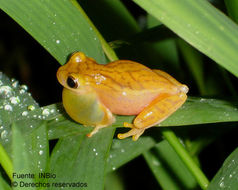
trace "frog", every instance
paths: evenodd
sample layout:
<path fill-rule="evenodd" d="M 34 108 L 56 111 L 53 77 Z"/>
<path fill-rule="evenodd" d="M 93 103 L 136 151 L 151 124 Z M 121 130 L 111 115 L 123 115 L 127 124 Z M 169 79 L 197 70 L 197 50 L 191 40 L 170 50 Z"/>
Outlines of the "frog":
<path fill-rule="evenodd" d="M 57 71 L 57 78 L 59 82 L 63 87 L 62 98 L 63 106 L 69 116 L 75 121 L 86 126 L 94 126 L 93 130 L 86 136 L 91 137 L 101 129 L 112 125 L 115 121 L 115 115 L 120 115 L 135 116 L 133 122 L 124 122 L 122 126 L 131 129 L 127 132 L 118 134 L 117 137 L 123 139 L 130 137 L 136 142 L 146 129 L 157 126 L 183 105 L 186 100 L 189 89 L 186 85 L 179 82 L 169 74 L 159 69 L 151 69 L 137 62 L 129 60 L 118 60 L 105 64 L 99 64 L 92 58 L 87 56 L 82 52 L 75 52 L 70 57 L 66 64 L 59 67 Z"/>

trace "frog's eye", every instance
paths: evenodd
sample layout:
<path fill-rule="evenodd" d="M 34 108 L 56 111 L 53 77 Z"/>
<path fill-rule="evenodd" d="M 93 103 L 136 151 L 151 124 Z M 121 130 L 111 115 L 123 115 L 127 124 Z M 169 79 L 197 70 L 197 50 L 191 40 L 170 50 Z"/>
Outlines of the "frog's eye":
<path fill-rule="evenodd" d="M 71 88 L 77 88 L 78 86 L 78 81 L 74 78 L 72 76 L 68 76 L 67 81 L 67 85 Z"/>

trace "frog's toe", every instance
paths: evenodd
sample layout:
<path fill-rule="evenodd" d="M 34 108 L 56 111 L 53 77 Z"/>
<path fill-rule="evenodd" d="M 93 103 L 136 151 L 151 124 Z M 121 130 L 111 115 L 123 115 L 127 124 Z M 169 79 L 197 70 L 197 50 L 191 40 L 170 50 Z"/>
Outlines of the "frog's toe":
<path fill-rule="evenodd" d="M 97 127 L 95 127 L 88 135 L 87 133 L 87 137 L 91 137 L 98 132 L 99 128 Z"/>
<path fill-rule="evenodd" d="M 120 134 L 122 133 L 118 134 L 117 138 L 118 137 L 120 139 L 122 139 L 132 136 L 132 140 L 135 141 L 143 134 L 144 130 L 145 129 L 132 128 L 131 130 L 126 133 Z"/>
<path fill-rule="evenodd" d="M 126 122 L 125 123 L 124 121 L 123 126 L 129 128 L 134 128 L 135 127 L 134 124 Z"/>

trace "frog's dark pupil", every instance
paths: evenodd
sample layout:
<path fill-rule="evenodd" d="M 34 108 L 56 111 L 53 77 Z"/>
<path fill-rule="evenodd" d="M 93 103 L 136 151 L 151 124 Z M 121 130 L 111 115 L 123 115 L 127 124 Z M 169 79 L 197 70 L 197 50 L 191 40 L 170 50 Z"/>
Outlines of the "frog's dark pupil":
<path fill-rule="evenodd" d="M 75 80 L 71 77 L 68 77 L 67 79 L 67 83 L 69 87 L 73 88 L 77 88 L 77 84 Z"/>

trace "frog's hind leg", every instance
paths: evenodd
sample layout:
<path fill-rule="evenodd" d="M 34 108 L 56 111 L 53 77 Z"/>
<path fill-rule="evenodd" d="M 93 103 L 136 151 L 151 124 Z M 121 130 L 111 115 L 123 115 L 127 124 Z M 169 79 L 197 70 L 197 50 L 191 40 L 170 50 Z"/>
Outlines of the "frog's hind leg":
<path fill-rule="evenodd" d="M 181 92 L 186 93 L 190 90 L 189 89 L 186 85 L 182 84 L 179 82 L 174 78 L 167 73 L 161 70 L 155 69 L 152 70 L 156 73 L 156 74 L 165 78 L 176 86 L 178 87 Z"/>
<path fill-rule="evenodd" d="M 124 125 L 125 127 L 129 127 L 132 129 L 128 132 L 123 134 L 118 134 L 118 138 L 121 139 L 131 136 L 133 140 L 136 140 L 143 134 L 144 130 L 160 123 L 164 120 L 179 108 L 185 102 L 187 97 L 186 93 L 181 92 L 173 95 L 169 94 L 162 94 L 151 102 L 134 120 L 133 124 L 132 124 L 125 122 Z"/>

